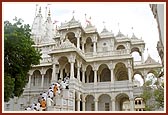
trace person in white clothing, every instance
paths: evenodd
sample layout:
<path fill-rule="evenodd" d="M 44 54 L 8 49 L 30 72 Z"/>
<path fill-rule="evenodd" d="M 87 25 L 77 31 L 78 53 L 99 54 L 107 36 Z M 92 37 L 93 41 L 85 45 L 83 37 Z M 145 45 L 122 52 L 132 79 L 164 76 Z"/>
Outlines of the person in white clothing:
<path fill-rule="evenodd" d="M 50 96 L 51 99 L 53 99 L 54 95 L 53 91 L 49 91 L 48 96 Z"/>
<path fill-rule="evenodd" d="M 67 75 L 64 79 L 64 82 L 66 86 L 66 89 L 69 89 L 69 77 Z"/>
<path fill-rule="evenodd" d="M 39 111 L 40 111 L 40 105 L 39 101 L 36 105 L 36 110 Z"/>
<path fill-rule="evenodd" d="M 33 110 L 35 106 L 35 103 L 32 103 L 31 108 L 31 110 Z"/>
<path fill-rule="evenodd" d="M 53 101 L 50 97 L 49 95 L 47 98 L 47 107 L 52 106 Z"/>
<path fill-rule="evenodd" d="M 47 98 L 47 93 L 45 91 L 42 95 L 42 98 L 43 96 L 46 101 Z"/>

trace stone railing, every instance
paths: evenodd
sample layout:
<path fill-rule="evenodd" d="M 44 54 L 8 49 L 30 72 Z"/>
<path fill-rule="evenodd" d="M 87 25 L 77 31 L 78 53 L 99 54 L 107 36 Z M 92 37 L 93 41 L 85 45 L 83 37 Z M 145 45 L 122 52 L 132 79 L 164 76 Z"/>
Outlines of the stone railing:
<path fill-rule="evenodd" d="M 114 81 L 114 83 L 111 83 L 111 81 L 105 82 L 97 82 L 96 86 L 93 82 L 91 83 L 84 83 L 83 86 L 84 87 L 86 92 L 99 91 L 106 91 L 104 90 L 108 91 L 114 89 L 118 91 L 122 91 L 121 90 L 123 91 L 129 89 L 127 88 L 131 86 L 129 84 L 129 80 L 126 80 L 122 81 Z"/>
<path fill-rule="evenodd" d="M 85 57 L 88 58 L 94 57 L 98 57 L 111 56 L 117 56 L 129 54 L 129 50 L 125 49 L 121 50 L 116 50 L 112 51 L 100 52 L 96 52 L 94 55 L 94 52 L 91 52 L 85 53 Z"/>

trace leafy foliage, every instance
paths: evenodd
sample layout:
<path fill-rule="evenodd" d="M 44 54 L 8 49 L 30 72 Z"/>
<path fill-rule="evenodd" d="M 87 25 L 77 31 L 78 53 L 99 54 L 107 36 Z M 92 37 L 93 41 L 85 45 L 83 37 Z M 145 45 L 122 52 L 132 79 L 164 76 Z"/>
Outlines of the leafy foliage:
<path fill-rule="evenodd" d="M 11 76 L 5 75 L 4 80 L 4 85 L 5 83 L 4 87 L 5 91 L 4 92 L 4 98 L 5 96 L 4 101 L 7 102 L 9 101 L 11 96 L 13 96 L 11 94 L 13 93 L 14 89 L 14 78 L 9 77 Z"/>
<path fill-rule="evenodd" d="M 143 92 L 141 96 L 144 100 L 145 104 L 145 109 L 146 111 L 150 111 L 161 108 L 164 108 L 164 83 L 160 83 L 158 80 L 161 77 L 163 77 L 163 72 L 158 72 L 156 75 L 157 79 L 154 84 L 152 84 L 153 82 L 152 80 L 154 79 L 151 79 L 145 82 L 143 86 Z"/>
<path fill-rule="evenodd" d="M 15 18 L 14 21 L 15 23 L 13 24 L 8 21 L 5 21 L 4 24 L 4 74 L 4 86 L 5 84 L 4 97 L 5 101 L 9 101 L 7 100 L 13 95 L 18 97 L 19 96 L 23 93 L 23 89 L 28 81 L 27 80 L 27 74 L 30 69 L 31 69 L 31 65 L 35 65 L 39 64 L 41 58 L 41 54 L 40 51 L 31 46 L 35 44 L 34 43 L 30 36 L 31 36 L 30 31 L 32 30 L 28 29 L 31 27 L 27 24 L 22 25 L 23 21 L 24 20 Z M 8 85 L 11 84 L 10 86 Z"/>

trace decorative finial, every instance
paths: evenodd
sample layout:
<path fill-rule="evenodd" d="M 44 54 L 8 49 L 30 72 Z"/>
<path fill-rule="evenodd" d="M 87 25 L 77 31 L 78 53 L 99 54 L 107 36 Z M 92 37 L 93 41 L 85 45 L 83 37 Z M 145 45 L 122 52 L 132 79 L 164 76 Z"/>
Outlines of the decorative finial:
<path fill-rule="evenodd" d="M 39 12 L 40 14 L 41 12 L 41 7 L 40 5 Z"/>
<path fill-rule="evenodd" d="M 50 7 L 49 9 L 48 16 L 52 15 L 51 14 L 50 11 Z"/>
<path fill-rule="evenodd" d="M 35 17 L 37 14 L 37 10 L 38 4 L 36 4 Z"/>
<path fill-rule="evenodd" d="M 120 31 L 119 22 L 118 23 L 118 27 L 120 33 Z"/>
<path fill-rule="evenodd" d="M 131 27 L 132 31 L 132 34 L 134 34 L 133 29 L 133 27 Z"/>
<path fill-rule="evenodd" d="M 105 27 L 105 21 L 103 21 L 104 29 Z"/>
<path fill-rule="evenodd" d="M 74 9 L 72 13 L 73 17 L 74 17 L 75 10 L 74 12 Z"/>
<path fill-rule="evenodd" d="M 147 50 L 148 58 L 150 55 L 149 54 L 148 47 Z"/>

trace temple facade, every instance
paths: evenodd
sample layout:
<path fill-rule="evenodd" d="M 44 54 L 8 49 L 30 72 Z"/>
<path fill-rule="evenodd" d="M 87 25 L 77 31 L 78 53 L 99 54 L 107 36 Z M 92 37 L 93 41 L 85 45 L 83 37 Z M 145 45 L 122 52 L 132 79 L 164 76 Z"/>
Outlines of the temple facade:
<path fill-rule="evenodd" d="M 26 106 L 36 101 L 40 93 L 48 90 L 50 84 L 58 81 L 58 77 L 62 79 L 69 75 L 70 79 L 69 84 L 69 89 L 65 91 L 62 100 L 55 102 L 62 103 L 59 107 L 56 105 L 51 108 L 50 107 L 50 111 L 143 111 L 145 106 L 142 98 L 139 97 L 142 92 L 142 88 L 139 82 L 134 79 L 134 75 L 139 74 L 145 82 L 148 73 L 155 73 L 159 68 L 163 68 L 161 64 L 152 59 L 150 55 L 144 61 L 144 56 L 145 44 L 143 40 L 138 38 L 133 34 L 131 38 L 124 35 L 120 30 L 117 35 L 115 35 L 104 27 L 101 33 L 98 33 L 97 28 L 90 23 L 88 23 L 86 27 L 82 27 L 81 23 L 75 19 L 74 15 L 71 20 L 67 22 L 63 23 L 56 29 L 54 27 L 51 18 L 50 10 L 46 19 L 44 19 L 41 13 L 41 8 L 40 8 L 34 19 L 32 27 L 32 38 L 35 43 L 34 47 L 41 50 L 42 55 L 42 59 L 39 65 L 33 65 L 31 69 L 28 74 L 28 79 L 29 81 L 25 88 L 22 96 L 18 98 L 11 99 L 8 103 L 4 103 L 4 111 L 23 111 Z M 132 54 L 134 52 L 138 52 L 141 57 L 141 61 L 134 61 Z"/>

